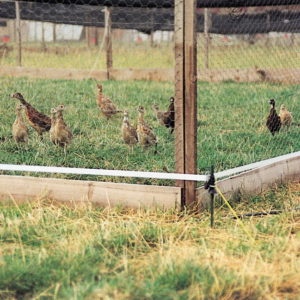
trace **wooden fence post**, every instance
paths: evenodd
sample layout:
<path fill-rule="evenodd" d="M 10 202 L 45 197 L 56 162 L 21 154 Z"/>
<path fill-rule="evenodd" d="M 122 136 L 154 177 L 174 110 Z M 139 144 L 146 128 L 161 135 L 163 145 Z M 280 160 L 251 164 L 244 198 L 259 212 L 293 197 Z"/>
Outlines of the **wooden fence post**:
<path fill-rule="evenodd" d="M 105 40 L 106 60 L 107 78 L 108 79 L 110 79 L 110 73 L 113 65 L 112 50 L 112 41 L 111 22 L 111 9 L 107 7 L 106 6 L 104 10 L 105 14 L 105 32 L 104 36 Z"/>
<path fill-rule="evenodd" d="M 204 8 L 204 37 L 205 41 L 204 56 L 204 64 L 206 69 L 210 68 L 209 67 L 209 50 L 210 40 L 210 36 L 209 32 L 211 27 L 211 14 L 208 8 Z"/>
<path fill-rule="evenodd" d="M 175 148 L 176 172 L 180 173 L 193 174 L 197 174 L 197 82 L 196 43 L 196 0 L 175 0 L 175 58 L 176 62 L 175 69 Z M 196 199 L 196 182 L 192 181 L 180 181 L 175 184 L 183 189 L 183 193 L 182 197 L 183 201 L 182 206 L 192 207 L 195 203 Z"/>
<path fill-rule="evenodd" d="M 45 34 L 45 27 L 44 22 L 41 22 L 42 28 L 42 36 L 41 47 L 43 52 L 47 51 L 46 50 Z"/>
<path fill-rule="evenodd" d="M 57 42 L 56 27 L 56 23 L 53 23 L 52 31 L 53 43 L 56 43 Z"/>
<path fill-rule="evenodd" d="M 16 1 L 15 4 L 16 22 L 16 26 L 17 40 L 17 50 L 18 48 L 17 55 L 17 64 L 18 66 L 22 66 L 22 51 L 21 34 L 21 25 L 20 8 L 19 1 Z"/>

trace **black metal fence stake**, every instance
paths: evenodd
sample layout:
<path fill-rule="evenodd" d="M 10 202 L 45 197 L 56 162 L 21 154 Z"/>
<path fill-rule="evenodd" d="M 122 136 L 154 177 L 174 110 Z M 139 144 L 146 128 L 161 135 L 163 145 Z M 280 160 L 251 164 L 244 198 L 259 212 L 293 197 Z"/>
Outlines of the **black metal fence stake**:
<path fill-rule="evenodd" d="M 214 197 L 216 193 L 215 186 L 215 185 L 214 166 L 211 166 L 211 169 L 210 176 L 207 182 L 205 182 L 204 188 L 207 189 L 208 189 L 208 193 L 210 194 L 210 224 L 212 229 L 214 226 Z"/>

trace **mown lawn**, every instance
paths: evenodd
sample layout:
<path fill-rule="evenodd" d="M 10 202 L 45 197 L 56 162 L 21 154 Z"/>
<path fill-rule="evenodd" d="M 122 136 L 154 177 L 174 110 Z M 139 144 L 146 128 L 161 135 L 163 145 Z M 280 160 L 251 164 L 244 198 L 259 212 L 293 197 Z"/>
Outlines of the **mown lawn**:
<path fill-rule="evenodd" d="M 108 121 L 99 113 L 96 104 L 96 82 L 92 80 L 77 81 L 28 79 L 24 78 L 14 79 L 2 77 L 0 81 L 1 114 L 0 129 L 0 158 L 2 163 L 111 169 L 173 172 L 175 168 L 174 147 L 174 135 L 170 135 L 167 129 L 159 125 L 152 110 L 153 103 L 158 103 L 162 109 L 167 109 L 169 97 L 174 94 L 172 83 L 163 83 L 140 81 L 103 81 L 104 91 L 120 108 L 129 110 L 132 123 L 136 123 L 138 105 L 146 106 L 146 121 L 151 124 L 158 138 L 158 154 L 154 155 L 154 149 L 143 150 L 139 145 L 131 149 L 123 143 L 120 131 L 122 120 L 122 113 Z M 198 163 L 199 173 L 208 172 L 212 163 L 218 171 L 300 150 L 299 129 L 300 110 L 299 103 L 300 92 L 297 85 L 253 84 L 226 82 L 222 83 L 198 83 Z M 29 145 L 18 145 L 12 140 L 11 127 L 15 117 L 15 106 L 17 100 L 10 98 L 10 94 L 18 91 L 22 93 L 27 100 L 42 112 L 50 114 L 50 109 L 60 104 L 66 105 L 65 120 L 73 131 L 74 139 L 66 154 L 50 142 L 48 132 L 44 136 L 41 142 L 35 133 L 31 128 Z M 265 124 L 269 109 L 268 99 L 275 98 L 279 106 L 282 102 L 293 113 L 294 123 L 289 130 L 285 129 L 273 137 L 267 130 Z M 131 179 L 130 182 L 136 182 L 162 184 L 173 184 L 162 180 L 141 180 Z M 130 179 L 113 178 L 88 178 L 93 180 L 128 181 Z M 81 179 L 85 176 L 61 175 L 61 177 Z"/>
<path fill-rule="evenodd" d="M 142 210 L 133 211 L 120 208 L 94 208 L 88 205 L 84 206 L 69 207 L 53 202 L 46 198 L 40 198 L 33 202 L 18 204 L 12 199 L 0 202 L 0 299 L 180 299 L 283 299 L 298 300 L 300 293 L 299 271 L 300 267 L 300 221 L 299 206 L 300 202 L 299 182 L 279 187 L 258 197 L 242 197 L 239 203 L 231 202 L 232 207 L 239 213 L 277 209 L 284 210 L 281 214 L 235 220 L 226 206 L 220 201 L 217 206 L 215 218 L 215 228 L 209 228 L 209 213 L 193 214 L 179 213 L 174 211 Z"/>

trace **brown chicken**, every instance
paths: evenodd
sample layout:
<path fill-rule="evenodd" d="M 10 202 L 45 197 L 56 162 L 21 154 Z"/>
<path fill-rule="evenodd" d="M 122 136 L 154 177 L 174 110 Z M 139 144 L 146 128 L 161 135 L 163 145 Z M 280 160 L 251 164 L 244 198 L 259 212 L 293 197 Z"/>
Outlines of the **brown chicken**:
<path fill-rule="evenodd" d="M 56 119 L 57 110 L 55 108 L 51 108 L 50 119 L 51 117 L 51 127 L 49 132 L 50 136 L 50 139 L 55 145 L 56 141 L 56 131 L 55 124 L 56 126 L 56 121 L 57 117 Z"/>
<path fill-rule="evenodd" d="M 70 129 L 66 124 L 63 117 L 63 113 L 64 107 L 63 105 L 60 105 L 56 108 L 52 108 L 51 111 L 51 124 L 50 135 L 50 139 L 54 144 L 64 148 L 64 152 L 66 153 L 66 149 L 67 147 L 71 142 L 73 137 L 72 133 Z"/>
<path fill-rule="evenodd" d="M 271 133 L 273 135 L 280 130 L 281 126 L 281 121 L 279 116 L 276 111 L 275 106 L 275 100 L 270 98 L 269 103 L 271 106 L 270 112 L 267 118 L 267 120 L 266 125 L 269 130 Z"/>
<path fill-rule="evenodd" d="M 12 126 L 12 130 L 13 138 L 17 143 L 28 143 L 28 129 L 24 121 L 22 113 L 25 107 L 21 104 L 18 104 L 16 107 L 16 118 Z"/>
<path fill-rule="evenodd" d="M 118 113 L 122 112 L 122 110 L 118 110 L 116 106 L 111 100 L 111 99 L 104 95 L 103 92 L 103 88 L 101 84 L 97 84 L 98 95 L 97 96 L 97 104 L 101 111 L 104 116 L 106 116 L 107 120 L 108 120 L 114 115 Z"/>
<path fill-rule="evenodd" d="M 166 127 L 171 129 L 169 133 L 173 133 L 174 129 L 175 121 L 175 114 L 174 103 L 174 99 L 172 96 L 170 99 L 170 103 L 167 111 L 161 111 L 159 110 L 159 106 L 156 104 L 153 105 L 153 109 L 155 113 L 156 117 L 160 124 Z"/>
<path fill-rule="evenodd" d="M 166 126 L 167 122 L 168 122 L 169 112 L 167 111 L 160 111 L 159 108 L 158 104 L 154 104 L 152 107 L 158 122 L 159 122 L 160 125 Z"/>
<path fill-rule="evenodd" d="M 143 106 L 139 106 L 138 109 L 139 114 L 138 117 L 137 134 L 138 138 L 138 142 L 144 147 L 148 147 L 154 145 L 155 147 L 155 155 L 157 152 L 157 140 L 156 136 L 152 130 L 152 128 L 145 122 L 144 117 L 145 110 Z"/>
<path fill-rule="evenodd" d="M 282 104 L 280 108 L 279 116 L 281 121 L 282 126 L 290 127 L 289 126 L 291 125 L 292 121 L 293 117 L 292 119 L 292 114 L 287 110 L 284 104 Z"/>
<path fill-rule="evenodd" d="M 67 125 L 64 119 L 63 114 L 64 109 L 65 111 L 65 106 L 61 104 L 62 105 L 57 106 L 55 109 L 57 113 L 56 114 L 56 120 L 59 119 L 61 125 L 65 126 L 66 128 L 67 126 Z"/>
<path fill-rule="evenodd" d="M 43 133 L 50 130 L 51 126 L 51 118 L 42 113 L 38 111 L 25 100 L 21 93 L 16 93 L 11 95 L 11 97 L 17 99 L 24 105 L 27 118 L 29 123 L 37 132 L 42 139 L 42 137 Z"/>
<path fill-rule="evenodd" d="M 130 124 L 129 119 L 128 112 L 126 111 L 124 111 L 124 115 L 123 122 L 121 127 L 121 131 L 124 142 L 129 145 L 133 145 L 137 143 L 138 141 L 137 131 L 135 127 Z"/>

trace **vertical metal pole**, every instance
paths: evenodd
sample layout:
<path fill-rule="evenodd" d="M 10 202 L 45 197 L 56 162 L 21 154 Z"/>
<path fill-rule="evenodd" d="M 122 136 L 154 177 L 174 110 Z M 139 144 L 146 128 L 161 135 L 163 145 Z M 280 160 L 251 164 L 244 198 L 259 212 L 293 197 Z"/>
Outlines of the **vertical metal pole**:
<path fill-rule="evenodd" d="M 212 192 L 210 195 L 210 223 L 212 229 L 214 226 L 214 195 Z"/>
<path fill-rule="evenodd" d="M 21 25 L 20 10 L 19 1 L 16 1 L 15 4 L 16 22 L 16 26 L 17 40 L 16 38 L 17 44 L 17 50 L 18 48 L 17 55 L 17 64 L 18 66 L 22 66 L 22 51 L 21 34 Z"/>
<path fill-rule="evenodd" d="M 175 0 L 175 57 L 176 61 L 175 70 L 175 146 L 176 172 L 180 173 L 197 174 L 197 74 L 196 51 L 196 0 Z M 183 206 L 191 207 L 196 203 L 196 182 L 192 181 L 181 181 L 176 184 L 183 188 Z"/>
<path fill-rule="evenodd" d="M 211 166 L 211 173 L 209 178 L 207 182 L 205 182 L 204 187 L 204 188 L 208 190 L 208 192 L 210 195 L 210 222 L 212 229 L 214 226 L 214 196 L 216 193 L 215 184 L 214 167 L 215 166 Z"/>

